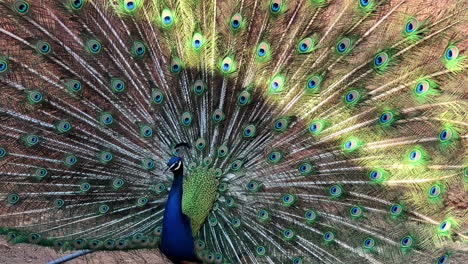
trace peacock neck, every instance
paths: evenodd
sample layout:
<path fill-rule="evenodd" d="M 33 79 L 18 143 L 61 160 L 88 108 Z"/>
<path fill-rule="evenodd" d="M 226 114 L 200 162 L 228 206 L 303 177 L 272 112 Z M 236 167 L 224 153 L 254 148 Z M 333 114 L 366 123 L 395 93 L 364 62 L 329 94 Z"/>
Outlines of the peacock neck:
<path fill-rule="evenodd" d="M 174 171 L 174 177 L 164 213 L 162 241 L 161 246 L 162 251 L 174 262 L 178 262 L 183 260 L 188 261 L 196 261 L 197 259 L 194 253 L 193 240 L 190 221 L 182 212 L 183 179 L 183 170 Z"/>
<path fill-rule="evenodd" d="M 174 175 L 173 183 L 172 184 L 170 194 L 169 196 L 171 196 L 171 194 L 177 194 L 181 196 L 183 191 L 183 171 L 181 170 L 176 170 L 178 171 L 174 171 L 173 175 Z"/>

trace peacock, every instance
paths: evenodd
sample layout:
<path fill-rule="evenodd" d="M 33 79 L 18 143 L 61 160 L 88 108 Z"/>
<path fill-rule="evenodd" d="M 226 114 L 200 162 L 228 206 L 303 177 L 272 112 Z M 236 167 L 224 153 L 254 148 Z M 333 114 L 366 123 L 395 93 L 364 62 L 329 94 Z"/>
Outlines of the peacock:
<path fill-rule="evenodd" d="M 466 147 L 467 131 L 466 49 L 467 1 L 399 0 L 0 0 L 0 232 L 10 243 L 30 243 L 62 250 L 130 250 L 144 248 L 159 250 L 174 262 L 233 263 L 447 263 L 466 251 L 468 212 L 466 202 L 468 183 Z"/>

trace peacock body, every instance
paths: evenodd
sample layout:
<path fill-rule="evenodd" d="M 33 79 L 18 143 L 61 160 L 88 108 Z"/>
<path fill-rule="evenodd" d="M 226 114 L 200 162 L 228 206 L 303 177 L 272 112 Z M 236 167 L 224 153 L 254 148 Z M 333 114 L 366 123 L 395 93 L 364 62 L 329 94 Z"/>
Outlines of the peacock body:
<path fill-rule="evenodd" d="M 173 262 L 197 261 L 217 263 L 445 263 L 466 246 L 467 207 L 465 201 L 468 175 L 465 152 L 467 127 L 466 76 L 466 1 L 342 0 L 247 0 L 229 1 L 173 0 L 58 0 L 52 1 L 0 0 L 0 12 L 0 231 L 9 241 L 33 243 L 65 251 L 78 249 L 123 250 L 159 247 Z"/>

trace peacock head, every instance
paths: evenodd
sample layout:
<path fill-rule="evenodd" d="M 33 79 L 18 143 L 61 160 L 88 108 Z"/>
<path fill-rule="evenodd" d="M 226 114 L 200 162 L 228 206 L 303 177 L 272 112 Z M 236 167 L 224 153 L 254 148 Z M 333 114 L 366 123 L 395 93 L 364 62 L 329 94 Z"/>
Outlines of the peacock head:
<path fill-rule="evenodd" d="M 183 166 L 182 155 L 183 157 L 185 151 L 191 148 L 190 144 L 183 142 L 182 142 L 175 145 L 173 151 L 174 149 L 173 154 L 176 156 L 171 157 L 171 158 L 167 164 L 166 172 L 168 170 L 172 172 L 182 172 L 183 170 Z"/>
<path fill-rule="evenodd" d="M 183 170 L 183 165 L 182 158 L 177 156 L 173 156 L 169 161 L 167 164 L 167 169 L 172 172 L 181 171 Z"/>

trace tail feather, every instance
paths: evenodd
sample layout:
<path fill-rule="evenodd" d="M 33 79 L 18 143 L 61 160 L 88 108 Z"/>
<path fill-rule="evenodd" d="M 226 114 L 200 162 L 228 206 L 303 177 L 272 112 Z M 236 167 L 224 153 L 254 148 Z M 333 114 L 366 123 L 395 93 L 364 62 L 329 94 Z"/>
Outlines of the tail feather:
<path fill-rule="evenodd" d="M 446 261 L 457 241 L 463 241 L 466 218 L 460 198 L 466 181 L 466 99 L 464 88 L 466 62 L 464 33 L 466 9 L 463 2 L 347 0 L 340 1 L 306 0 L 290 1 L 164 1 L 124 0 L 42 1 L 0 0 L 0 78 L 1 84 L 0 121 L 0 198 L 7 201 L 0 205 L 1 232 L 11 241 L 37 243 L 63 250 L 76 248 L 125 249 L 156 246 L 161 236 L 164 206 L 171 179 L 165 175 L 166 161 L 174 154 L 182 155 L 188 171 L 184 186 L 184 213 L 191 217 L 197 255 L 205 262 L 281 263 L 286 262 L 369 263 Z M 179 142 L 189 142 L 193 147 L 182 154 L 175 151 Z"/>

